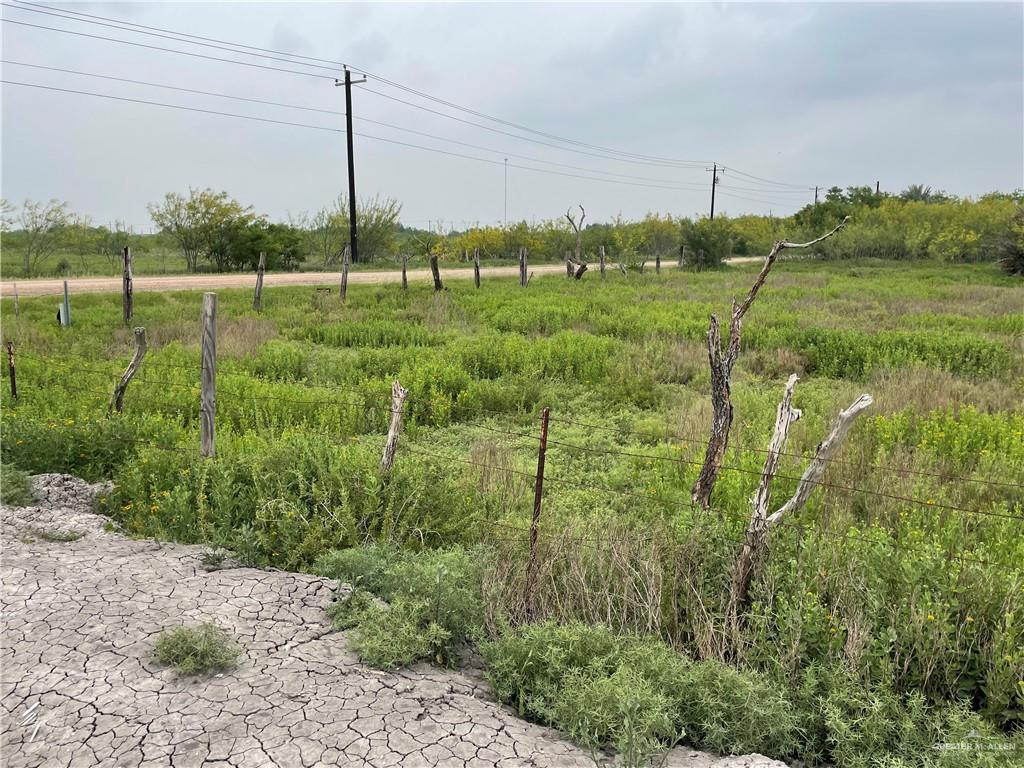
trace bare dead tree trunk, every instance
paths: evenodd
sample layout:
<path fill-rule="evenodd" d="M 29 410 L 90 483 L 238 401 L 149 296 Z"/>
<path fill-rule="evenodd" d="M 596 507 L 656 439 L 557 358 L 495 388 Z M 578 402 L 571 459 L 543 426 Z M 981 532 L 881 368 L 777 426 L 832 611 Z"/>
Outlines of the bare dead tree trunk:
<path fill-rule="evenodd" d="M 844 227 L 849 217 L 830 231 L 811 241 L 804 243 L 794 243 L 784 240 L 777 241 L 767 256 L 761 270 L 742 302 L 733 301 L 728 344 L 723 354 L 717 316 L 712 315 L 707 336 L 707 343 L 711 373 L 711 396 L 713 411 L 709 441 L 699 475 L 691 491 L 693 503 L 707 510 L 710 506 L 710 499 L 727 447 L 733 416 L 730 387 L 732 369 L 739 355 L 742 324 L 742 319 L 756 298 L 779 254 L 785 249 L 808 248 L 832 236 Z"/>
<path fill-rule="evenodd" d="M 566 251 L 565 257 L 565 261 L 566 273 L 567 279 L 572 279 L 574 271 L 574 267 L 571 254 L 569 251 Z"/>
<path fill-rule="evenodd" d="M 848 407 L 840 412 L 828 436 L 819 444 L 811 461 L 805 470 L 792 497 L 775 512 L 768 516 L 771 485 L 778 469 L 779 456 L 784 449 L 790 425 L 800 418 L 800 411 L 792 407 L 792 394 L 798 377 L 794 373 L 788 381 L 783 399 L 778 407 L 776 422 L 759 485 L 753 501 L 751 519 L 748 526 L 743 547 L 733 567 L 727 611 L 727 625 L 733 633 L 734 643 L 738 642 L 742 611 L 746 604 L 751 582 L 768 543 L 770 531 L 787 515 L 802 508 L 820 482 L 827 464 L 838 450 L 856 417 L 873 403 L 873 397 L 864 393 Z"/>
<path fill-rule="evenodd" d="M 133 357 L 114 389 L 111 403 L 108 409 L 108 414 L 115 411 L 121 414 L 123 407 L 123 401 L 125 392 L 130 382 L 136 373 L 147 351 L 146 329 L 142 327 L 137 327 L 133 330 L 135 346 Z"/>
<path fill-rule="evenodd" d="M 401 274 L 401 284 L 402 290 L 407 290 L 408 288 L 407 272 L 408 256 L 405 252 L 401 256 L 402 261 Z"/>
<path fill-rule="evenodd" d="M 257 276 L 254 294 L 253 307 L 256 312 L 261 312 L 262 304 L 262 291 L 264 279 L 266 259 L 266 253 L 262 251 L 259 254 L 259 258 L 257 270 Z"/>
<path fill-rule="evenodd" d="M 475 286 L 478 290 L 481 284 L 480 275 L 480 267 L 479 248 L 473 248 L 474 280 Z"/>
<path fill-rule="evenodd" d="M 580 280 L 584 274 L 588 271 L 588 265 L 585 263 L 580 263 L 573 274 L 573 278 L 576 280 Z"/>
<path fill-rule="evenodd" d="M 384 450 L 381 461 L 381 470 L 385 475 L 391 471 L 395 458 L 401 426 L 404 403 L 408 394 L 408 390 L 402 387 L 397 379 L 392 385 L 392 399 L 390 425 Z"/>
<path fill-rule="evenodd" d="M 438 256 L 435 254 L 430 254 L 430 268 L 432 273 L 434 285 L 434 291 L 438 292 L 445 290 L 440 276 L 438 261 Z"/>
<path fill-rule="evenodd" d="M 567 210 L 566 217 L 575 233 L 575 249 L 571 254 L 567 253 L 566 258 L 566 265 L 567 279 L 574 279 L 579 280 L 587 270 L 587 265 L 583 258 L 582 243 L 582 231 L 586 213 L 582 205 L 579 206 L 581 213 L 578 223 L 572 215 L 571 210 Z"/>
<path fill-rule="evenodd" d="M 684 267 L 685 263 L 686 246 L 680 244 L 679 253 L 677 266 L 680 268 Z"/>

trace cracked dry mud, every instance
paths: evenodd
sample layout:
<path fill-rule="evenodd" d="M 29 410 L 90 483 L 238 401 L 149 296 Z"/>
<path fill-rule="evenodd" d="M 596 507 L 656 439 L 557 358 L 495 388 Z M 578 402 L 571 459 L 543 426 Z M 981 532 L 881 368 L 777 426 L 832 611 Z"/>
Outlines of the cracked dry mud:
<path fill-rule="evenodd" d="M 206 572 L 199 561 L 205 547 L 132 540 L 103 530 L 106 519 L 89 511 L 95 487 L 65 475 L 40 475 L 33 480 L 40 502 L 34 507 L 1 509 L 3 634 L 0 677 L 0 715 L 3 719 L 0 763 L 11 768 L 46 766 L 442 766 L 593 766 L 592 757 L 552 731 L 520 720 L 488 697 L 485 685 L 463 674 L 427 668 L 386 673 L 367 668 L 348 650 L 342 634 L 332 632 L 324 614 L 336 584 L 310 575 L 242 568 Z M 237 669 L 217 677 L 184 679 L 150 660 L 155 637 L 166 628 L 214 621 L 238 640 L 245 651 Z M 680 768 L 785 767 L 760 756 L 720 758 L 678 747 L 663 764 Z M 46 541 L 39 531 L 84 534 L 75 541 Z"/>

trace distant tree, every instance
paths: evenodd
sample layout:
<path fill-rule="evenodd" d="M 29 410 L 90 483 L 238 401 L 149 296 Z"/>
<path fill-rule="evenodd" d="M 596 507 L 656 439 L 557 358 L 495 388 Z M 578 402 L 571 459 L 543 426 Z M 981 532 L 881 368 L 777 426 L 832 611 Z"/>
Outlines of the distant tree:
<path fill-rule="evenodd" d="M 930 203 L 947 202 L 953 198 L 941 190 L 934 190 L 929 186 L 918 184 L 912 184 L 900 193 L 899 198 L 907 202 L 919 202 Z"/>
<path fill-rule="evenodd" d="M 1024 207 L 1018 207 L 1009 222 L 1005 232 L 992 236 L 988 244 L 994 252 L 1003 271 L 1010 275 L 1024 276 Z"/>
<path fill-rule="evenodd" d="M 356 216 L 358 239 L 358 260 L 365 262 L 396 253 L 401 205 L 395 198 L 377 196 L 360 200 L 357 205 Z M 349 243 L 350 218 L 347 195 L 340 195 L 333 204 L 317 211 L 310 220 L 307 235 L 312 251 L 321 257 L 326 266 L 338 261 L 345 245 Z"/>
<path fill-rule="evenodd" d="M 653 257 L 664 257 L 677 251 L 681 240 L 680 224 L 669 215 L 663 216 L 656 213 L 648 213 L 638 227 L 642 235 L 642 247 L 645 253 Z"/>
<path fill-rule="evenodd" d="M 209 258 L 218 269 L 225 269 L 229 260 L 227 244 L 236 236 L 230 229 L 247 226 L 257 220 L 250 207 L 244 207 L 225 192 L 217 193 L 210 189 L 200 190 L 190 187 L 188 199 L 177 193 L 168 193 L 161 204 L 149 204 L 148 209 L 154 224 L 174 239 L 183 253 L 189 271 L 195 271 L 201 258 Z"/>
<path fill-rule="evenodd" d="M 35 274 L 40 263 L 59 249 L 62 245 L 66 230 L 72 219 L 68 203 L 55 200 L 43 203 L 26 200 L 16 221 L 22 236 L 23 262 L 23 271 L 25 276 L 29 277 Z"/>
<path fill-rule="evenodd" d="M 734 236 L 731 224 L 727 218 L 720 217 L 716 219 L 702 218 L 696 221 L 685 219 L 680 223 L 681 236 L 690 253 L 691 264 L 699 269 L 720 266 L 727 257 L 732 254 Z"/>

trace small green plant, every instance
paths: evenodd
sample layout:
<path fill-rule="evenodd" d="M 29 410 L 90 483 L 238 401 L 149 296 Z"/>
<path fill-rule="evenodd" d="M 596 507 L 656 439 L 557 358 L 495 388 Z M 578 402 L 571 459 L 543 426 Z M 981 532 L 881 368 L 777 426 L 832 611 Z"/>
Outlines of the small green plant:
<path fill-rule="evenodd" d="M 73 531 L 53 531 L 34 527 L 29 529 L 29 535 L 41 540 L 53 543 L 67 543 L 76 541 L 84 537 L 84 533 Z"/>
<path fill-rule="evenodd" d="M 202 675 L 225 671 L 236 666 L 240 650 L 237 645 L 224 630 L 211 623 L 206 623 L 194 628 L 181 626 L 161 633 L 156 642 L 154 653 L 155 660 L 158 664 L 175 667 L 181 675 Z"/>
<path fill-rule="evenodd" d="M 380 609 L 371 593 L 364 589 L 357 587 L 348 594 L 338 599 L 327 608 L 327 613 L 335 629 L 343 631 L 356 627 L 367 618 L 369 613 Z"/>
<path fill-rule="evenodd" d="M 28 474 L 3 462 L 0 466 L 0 500 L 5 505 L 17 507 L 29 506 L 35 502 L 35 497 L 32 490 Z"/>
<path fill-rule="evenodd" d="M 201 554 L 199 559 L 202 566 L 206 571 L 214 571 L 223 568 L 227 554 L 222 550 L 211 550 Z"/>

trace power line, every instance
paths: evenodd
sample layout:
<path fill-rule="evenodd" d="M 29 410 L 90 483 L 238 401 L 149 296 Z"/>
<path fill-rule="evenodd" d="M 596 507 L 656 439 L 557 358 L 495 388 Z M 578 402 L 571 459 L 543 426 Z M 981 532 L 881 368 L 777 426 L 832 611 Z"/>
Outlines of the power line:
<path fill-rule="evenodd" d="M 0 80 L 3 84 L 20 86 L 141 104 L 234 118 L 317 130 L 335 133 L 346 133 L 343 129 L 254 116 L 153 101 L 31 83 L 7 80 Z M 639 187 L 677 191 L 692 191 L 682 187 L 643 183 L 575 174 L 510 163 L 509 167 L 533 172 L 599 182 Z M 503 162 L 474 156 L 354 131 L 353 135 L 373 140 L 498 166 L 502 166 Z"/>
<path fill-rule="evenodd" d="M 95 78 L 180 92 L 227 99 L 249 103 L 341 116 L 345 115 L 344 111 L 298 105 L 185 87 L 63 68 L 10 60 L 0 60 L 0 63 L 42 70 Z M 552 161 L 452 139 L 386 122 L 359 116 L 352 116 L 355 120 L 461 146 L 533 162 L 622 178 L 674 185 L 681 189 L 687 188 L 685 183 L 664 179 L 624 174 Z M 694 184 L 693 190 L 697 191 L 703 188 Z"/>

